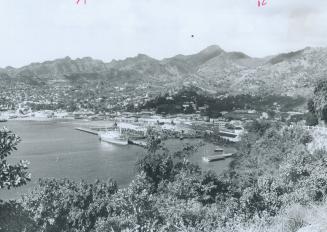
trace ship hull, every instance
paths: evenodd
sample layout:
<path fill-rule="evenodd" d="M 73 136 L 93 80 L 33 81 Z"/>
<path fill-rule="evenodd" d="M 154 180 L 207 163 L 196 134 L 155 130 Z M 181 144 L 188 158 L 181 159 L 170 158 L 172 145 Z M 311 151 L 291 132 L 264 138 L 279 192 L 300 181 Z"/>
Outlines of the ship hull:
<path fill-rule="evenodd" d="M 118 145 L 128 145 L 128 140 L 120 140 L 109 138 L 101 138 L 100 136 L 100 140 L 104 142 L 110 143 Z"/>
<path fill-rule="evenodd" d="M 122 137 L 120 133 L 113 131 L 109 132 L 101 133 L 98 134 L 100 140 L 105 142 L 114 144 L 119 145 L 128 145 L 128 139 L 126 139 L 123 137 Z"/>

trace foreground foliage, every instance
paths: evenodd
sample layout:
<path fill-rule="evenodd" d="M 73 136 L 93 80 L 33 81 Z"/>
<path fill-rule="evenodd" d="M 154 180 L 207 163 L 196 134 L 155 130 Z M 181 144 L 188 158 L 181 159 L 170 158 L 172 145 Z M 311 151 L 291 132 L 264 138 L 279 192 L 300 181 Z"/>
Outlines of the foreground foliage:
<path fill-rule="evenodd" d="M 13 151 L 17 150 L 17 145 L 22 140 L 11 131 L 5 128 L 2 129 L 0 129 L 0 189 L 6 188 L 9 189 L 13 187 L 18 187 L 27 183 L 30 179 L 30 175 L 27 171 L 28 162 L 21 160 L 18 164 L 12 165 L 7 162 L 7 157 L 10 156 Z"/>

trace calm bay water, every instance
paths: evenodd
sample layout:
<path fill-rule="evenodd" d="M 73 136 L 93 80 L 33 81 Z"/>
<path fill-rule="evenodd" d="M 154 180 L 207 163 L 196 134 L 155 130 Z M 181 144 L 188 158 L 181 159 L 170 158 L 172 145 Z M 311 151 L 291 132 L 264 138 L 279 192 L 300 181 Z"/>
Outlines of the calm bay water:
<path fill-rule="evenodd" d="M 18 198 L 21 193 L 25 193 L 36 185 L 38 178 L 67 178 L 75 180 L 79 180 L 83 179 L 93 183 L 96 179 L 105 180 L 112 178 L 120 185 L 125 186 L 132 180 L 135 175 L 135 162 L 144 155 L 144 149 L 140 147 L 132 145 L 124 146 L 119 146 L 98 141 L 97 136 L 78 131 L 73 128 L 78 124 L 84 122 L 68 121 L 10 121 L 0 124 L 0 127 L 5 126 L 13 131 L 22 138 L 22 142 L 18 146 L 18 150 L 13 153 L 8 160 L 11 164 L 22 160 L 26 160 L 30 161 L 29 170 L 32 175 L 32 180 L 28 185 L 12 190 L 0 190 L 0 199 L 9 199 Z M 211 163 L 206 163 L 202 161 L 202 156 L 213 154 L 214 145 L 207 144 L 201 147 L 191 160 L 197 163 L 204 169 L 211 169 L 220 172 L 226 168 L 231 160 L 227 160 Z M 181 146 L 181 140 L 169 141 L 169 148 L 176 149 Z M 186 140 L 183 143 L 191 142 Z M 196 142 L 192 140 L 192 143 Z"/>

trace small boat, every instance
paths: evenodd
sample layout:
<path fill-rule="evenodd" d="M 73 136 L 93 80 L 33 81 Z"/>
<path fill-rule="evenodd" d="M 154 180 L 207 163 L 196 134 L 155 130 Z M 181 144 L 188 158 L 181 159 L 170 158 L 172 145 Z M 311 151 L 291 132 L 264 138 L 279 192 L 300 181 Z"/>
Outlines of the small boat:
<path fill-rule="evenodd" d="M 214 151 L 219 153 L 223 153 L 224 149 L 220 148 L 222 147 L 216 146 L 214 150 Z"/>
<path fill-rule="evenodd" d="M 204 156 L 203 159 L 205 162 L 210 162 L 214 161 L 223 160 L 225 159 L 225 156 L 223 155 L 216 155 L 212 156 Z"/>
<path fill-rule="evenodd" d="M 225 159 L 233 156 L 233 153 L 225 153 L 227 154 L 215 155 L 209 156 L 205 156 L 204 155 L 203 160 L 207 162 L 211 162 L 216 161 L 223 160 Z"/>
<path fill-rule="evenodd" d="M 0 117 L 0 122 L 7 122 L 7 119 L 1 118 Z"/>

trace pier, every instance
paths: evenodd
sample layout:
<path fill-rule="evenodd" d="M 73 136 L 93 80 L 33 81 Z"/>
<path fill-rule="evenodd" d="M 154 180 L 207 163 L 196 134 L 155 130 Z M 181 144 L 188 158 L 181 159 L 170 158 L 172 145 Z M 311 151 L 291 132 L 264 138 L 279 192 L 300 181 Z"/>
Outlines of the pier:
<path fill-rule="evenodd" d="M 76 127 L 75 129 L 80 131 L 92 134 L 97 135 L 98 135 L 98 131 L 93 130 L 91 129 L 79 127 Z"/>
<path fill-rule="evenodd" d="M 204 156 L 203 159 L 204 161 L 209 162 L 217 161 L 226 159 L 227 158 L 231 157 L 235 154 L 231 153 L 225 153 L 227 154 L 222 154 L 210 156 Z"/>
<path fill-rule="evenodd" d="M 146 141 L 139 139 L 141 138 L 143 139 L 144 137 L 130 137 L 128 140 L 128 144 L 137 145 L 137 146 L 146 147 L 147 144 Z M 77 127 L 74 129 L 80 131 L 95 135 L 98 135 L 99 131 L 102 131 L 103 128 L 87 128 L 81 127 Z"/>

